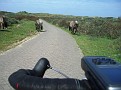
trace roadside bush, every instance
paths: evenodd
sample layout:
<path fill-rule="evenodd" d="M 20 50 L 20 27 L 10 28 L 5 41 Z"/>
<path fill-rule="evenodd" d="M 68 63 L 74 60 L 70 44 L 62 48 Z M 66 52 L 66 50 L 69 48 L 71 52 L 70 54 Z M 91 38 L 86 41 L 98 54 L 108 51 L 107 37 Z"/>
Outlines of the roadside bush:
<path fill-rule="evenodd" d="M 120 37 L 114 41 L 115 48 L 117 49 L 117 52 L 118 50 L 121 54 L 121 37 Z"/>
<path fill-rule="evenodd" d="M 57 25 L 58 25 L 57 21 L 58 23 L 58 19 L 55 19 L 51 21 L 52 24 Z"/>
<path fill-rule="evenodd" d="M 7 22 L 9 26 L 13 24 L 18 24 L 20 22 L 14 18 L 9 18 L 8 17 Z"/>
<path fill-rule="evenodd" d="M 84 20 L 79 23 L 80 24 L 79 27 L 79 31 L 80 33 L 89 35 L 93 36 L 102 37 L 106 37 L 110 39 L 115 39 L 121 36 L 121 23 L 118 23 L 120 22 L 116 19 L 112 20 L 106 20 L 108 19 L 105 20 L 104 18 L 100 20 L 99 18 L 99 20 L 94 18 L 95 19 L 90 20 L 92 21 L 88 20 Z"/>
<path fill-rule="evenodd" d="M 64 19 L 62 19 L 58 21 L 58 25 L 61 27 L 68 28 L 69 23 L 68 25 L 68 23 L 69 22 Z"/>
<path fill-rule="evenodd" d="M 61 27 L 68 28 L 69 22 L 69 21 L 76 20 L 80 23 L 79 24 L 78 30 L 80 34 L 84 34 L 97 37 L 105 37 L 111 39 L 115 39 L 121 36 L 121 20 L 120 16 L 119 18 L 108 17 L 102 18 L 104 17 L 93 17 L 83 16 L 85 17 L 81 16 L 74 16 L 54 15 L 48 14 L 43 17 L 41 18 L 55 25 L 57 25 Z"/>
<path fill-rule="evenodd" d="M 15 19 L 20 20 L 26 19 L 29 20 L 34 21 L 38 19 L 39 19 L 39 17 L 33 16 L 29 15 L 31 16 L 27 15 L 17 15 L 16 14 Z"/>

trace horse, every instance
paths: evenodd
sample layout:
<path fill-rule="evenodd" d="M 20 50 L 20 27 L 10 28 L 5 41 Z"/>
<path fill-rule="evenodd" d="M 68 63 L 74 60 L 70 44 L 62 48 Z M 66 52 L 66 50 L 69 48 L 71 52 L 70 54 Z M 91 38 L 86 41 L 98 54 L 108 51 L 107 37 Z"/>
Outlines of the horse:
<path fill-rule="evenodd" d="M 5 16 L 0 16 L 0 29 L 4 29 L 8 27 L 7 21 Z"/>
<path fill-rule="evenodd" d="M 70 21 L 69 27 L 69 31 L 71 31 L 71 33 L 76 34 L 78 26 L 78 21 Z"/>
<path fill-rule="evenodd" d="M 3 16 L 0 16 L 0 29 L 3 29 L 3 25 L 4 21 L 3 20 Z"/>
<path fill-rule="evenodd" d="M 38 32 L 42 30 L 43 30 L 43 22 L 39 19 L 38 21 L 37 19 L 35 23 L 36 29 Z"/>

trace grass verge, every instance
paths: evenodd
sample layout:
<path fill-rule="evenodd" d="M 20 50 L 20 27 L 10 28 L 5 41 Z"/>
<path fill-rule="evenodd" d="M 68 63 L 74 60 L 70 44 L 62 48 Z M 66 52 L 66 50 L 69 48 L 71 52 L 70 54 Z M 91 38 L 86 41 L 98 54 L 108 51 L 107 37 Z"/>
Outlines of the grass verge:
<path fill-rule="evenodd" d="M 121 54 L 116 50 L 113 42 L 115 41 L 113 40 L 112 40 L 105 38 L 100 38 L 92 36 L 84 35 L 72 35 L 68 30 L 64 30 L 67 32 L 71 34 L 75 39 L 80 48 L 85 56 L 106 56 L 114 59 L 119 62 L 121 62 Z"/>
<path fill-rule="evenodd" d="M 7 29 L 3 30 L 0 30 L 0 52 L 4 51 L 12 47 L 9 47 L 14 44 L 12 43 L 16 43 L 20 41 L 21 41 L 27 37 L 29 37 L 35 34 L 36 34 L 35 25 L 34 27 L 34 22 L 32 21 L 26 21 L 24 20 L 19 23 L 21 24 L 17 24 L 12 26 Z"/>

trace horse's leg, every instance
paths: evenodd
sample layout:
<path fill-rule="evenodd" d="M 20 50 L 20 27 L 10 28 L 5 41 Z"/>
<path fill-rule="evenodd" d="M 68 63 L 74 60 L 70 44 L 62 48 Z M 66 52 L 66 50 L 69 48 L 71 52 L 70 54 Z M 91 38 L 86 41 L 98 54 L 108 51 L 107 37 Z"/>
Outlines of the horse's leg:
<path fill-rule="evenodd" d="M 0 25 L 0 29 L 3 29 L 2 24 L 1 22 Z"/>
<path fill-rule="evenodd" d="M 36 25 L 36 29 L 37 31 L 37 27 Z"/>
<path fill-rule="evenodd" d="M 5 24 L 1 23 L 1 29 L 4 29 L 4 25 Z"/>
<path fill-rule="evenodd" d="M 5 23 L 2 23 L 2 28 L 5 29 Z"/>
<path fill-rule="evenodd" d="M 42 25 L 40 25 L 40 32 L 42 29 Z"/>
<path fill-rule="evenodd" d="M 6 21 L 5 23 L 5 29 L 9 28 L 8 27 L 8 23 Z"/>
<path fill-rule="evenodd" d="M 43 25 L 41 25 L 41 30 L 43 30 Z"/>
<path fill-rule="evenodd" d="M 74 29 L 74 34 L 76 34 L 77 30 L 77 28 Z"/>
<path fill-rule="evenodd" d="M 73 34 L 76 34 L 77 30 L 77 29 L 76 25 L 73 29 Z"/>
<path fill-rule="evenodd" d="M 73 28 L 73 34 L 75 34 L 75 28 Z"/>
<path fill-rule="evenodd" d="M 37 24 L 35 24 L 35 27 L 37 31 Z"/>
<path fill-rule="evenodd" d="M 41 29 L 41 25 L 39 23 L 38 27 L 39 26 L 38 28 L 40 33 Z"/>
<path fill-rule="evenodd" d="M 68 28 L 70 32 L 70 25 Z"/>
<path fill-rule="evenodd" d="M 39 33 L 39 25 L 38 23 L 37 30 Z"/>
<path fill-rule="evenodd" d="M 1 22 L 0 24 L 0 30 L 1 28 Z"/>
<path fill-rule="evenodd" d="M 74 28 L 72 26 L 71 31 L 72 35 L 74 32 Z"/>
<path fill-rule="evenodd" d="M 39 26 L 40 25 L 36 24 L 36 30 L 39 31 Z"/>

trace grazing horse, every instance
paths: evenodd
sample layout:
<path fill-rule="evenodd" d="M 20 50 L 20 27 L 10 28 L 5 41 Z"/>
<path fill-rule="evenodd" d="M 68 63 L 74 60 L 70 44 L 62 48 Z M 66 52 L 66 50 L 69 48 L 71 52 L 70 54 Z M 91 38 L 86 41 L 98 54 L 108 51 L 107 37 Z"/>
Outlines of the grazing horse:
<path fill-rule="evenodd" d="M 35 23 L 36 29 L 38 32 L 42 30 L 43 30 L 43 22 L 39 19 L 38 21 L 37 19 Z"/>
<path fill-rule="evenodd" d="M 6 17 L 4 16 L 0 16 L 0 29 L 4 29 L 7 28 L 8 24 L 7 23 Z"/>
<path fill-rule="evenodd" d="M 77 31 L 78 25 L 78 21 L 71 21 L 69 25 L 69 31 L 71 31 L 71 33 L 75 34 Z"/>
<path fill-rule="evenodd" d="M 4 21 L 3 20 L 3 16 L 0 16 L 0 29 L 3 29 L 3 25 Z"/>

